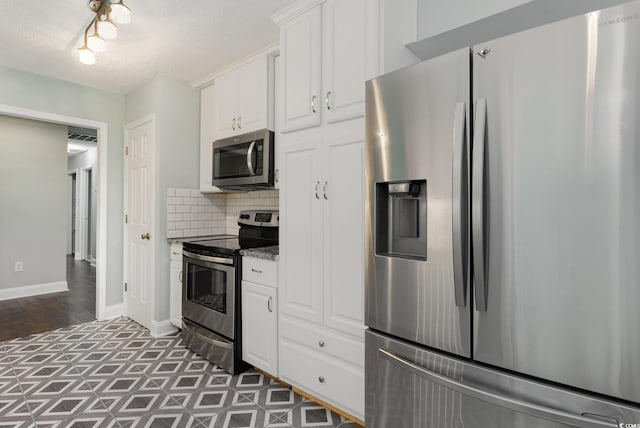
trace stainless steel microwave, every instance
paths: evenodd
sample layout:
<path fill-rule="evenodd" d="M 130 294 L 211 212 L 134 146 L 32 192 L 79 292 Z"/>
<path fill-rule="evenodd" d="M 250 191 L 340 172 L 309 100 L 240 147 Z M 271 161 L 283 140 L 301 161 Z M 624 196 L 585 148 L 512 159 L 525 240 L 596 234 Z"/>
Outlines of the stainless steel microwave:
<path fill-rule="evenodd" d="M 236 190 L 248 190 L 273 187 L 274 183 L 274 132 L 269 130 L 262 130 L 215 141 L 213 145 L 213 170 L 212 185 L 223 189 Z"/>

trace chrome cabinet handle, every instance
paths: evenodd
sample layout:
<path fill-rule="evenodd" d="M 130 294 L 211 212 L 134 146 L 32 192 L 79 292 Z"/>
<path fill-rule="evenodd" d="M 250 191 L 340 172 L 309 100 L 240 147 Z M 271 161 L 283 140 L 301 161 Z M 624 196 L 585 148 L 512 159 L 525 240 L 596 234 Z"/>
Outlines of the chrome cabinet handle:
<path fill-rule="evenodd" d="M 323 347 L 325 346 L 325 342 L 321 340 L 318 342 L 318 346 L 322 348 Z"/>
<path fill-rule="evenodd" d="M 592 428 L 613 427 L 611 423 L 590 418 L 583 415 L 574 414 L 561 410 L 519 400 L 463 383 L 455 379 L 427 369 L 382 347 L 378 348 L 379 356 L 415 375 L 451 390 L 476 399 L 521 413 L 562 424 L 584 428 Z"/>
<path fill-rule="evenodd" d="M 238 129 L 242 129 L 242 124 L 241 119 L 242 119 L 240 115 L 237 119 L 237 123 Z"/>
<path fill-rule="evenodd" d="M 311 107 L 312 111 L 314 114 L 317 113 L 316 107 L 315 106 L 315 102 L 317 98 L 316 95 L 313 95 L 311 99 Z"/>
<path fill-rule="evenodd" d="M 324 181 L 323 188 L 323 196 L 325 200 L 328 200 L 327 189 L 328 184 L 327 181 Z"/>
<path fill-rule="evenodd" d="M 276 184 L 278 181 L 279 183 L 279 169 L 276 169 L 275 172 L 274 176 Z"/>
<path fill-rule="evenodd" d="M 236 128 L 236 118 L 233 118 L 232 121 L 232 128 L 235 132 Z"/>
<path fill-rule="evenodd" d="M 269 312 L 273 312 L 272 307 L 272 297 L 269 297 L 267 304 L 268 310 Z"/>
<path fill-rule="evenodd" d="M 329 98 L 331 94 L 331 91 L 329 91 L 326 93 L 325 102 L 327 110 L 331 111 L 330 101 L 329 103 Z"/>
<path fill-rule="evenodd" d="M 476 309 L 479 311 L 487 311 L 487 285 L 485 267 L 485 249 L 487 245 L 485 241 L 485 194 L 484 190 L 485 184 L 485 164 L 486 124 L 487 108 L 485 99 L 477 99 L 475 109 L 475 125 L 473 146 L 472 167 L 473 180 L 472 197 L 472 238 L 474 278 L 473 277 L 475 295 Z"/>
<path fill-rule="evenodd" d="M 261 274 L 264 272 L 261 270 L 257 270 L 253 268 L 251 268 L 251 271 L 255 273 Z"/>
<path fill-rule="evenodd" d="M 324 383 L 325 382 L 325 378 L 323 376 L 319 376 L 318 379 L 318 380 L 320 383 Z"/>
<path fill-rule="evenodd" d="M 183 278 L 182 277 L 183 273 L 182 269 L 179 273 L 178 278 L 181 283 L 183 282 Z"/>
<path fill-rule="evenodd" d="M 454 276 L 454 294 L 456 307 L 466 307 L 467 265 L 466 249 L 467 245 L 467 190 L 468 186 L 466 141 L 466 112 L 465 103 L 461 102 L 456 105 L 454 116 L 453 137 L 453 183 L 452 194 L 453 198 L 452 211 L 453 258 Z"/>
<path fill-rule="evenodd" d="M 256 141 L 251 142 L 251 143 L 247 152 L 247 167 L 251 176 L 255 176 L 255 172 L 253 162 L 253 153 L 256 143 Z"/>
<path fill-rule="evenodd" d="M 316 199 L 318 199 L 319 201 L 320 197 L 318 191 L 318 187 L 320 183 L 321 182 L 317 181 L 315 183 L 315 195 Z"/>

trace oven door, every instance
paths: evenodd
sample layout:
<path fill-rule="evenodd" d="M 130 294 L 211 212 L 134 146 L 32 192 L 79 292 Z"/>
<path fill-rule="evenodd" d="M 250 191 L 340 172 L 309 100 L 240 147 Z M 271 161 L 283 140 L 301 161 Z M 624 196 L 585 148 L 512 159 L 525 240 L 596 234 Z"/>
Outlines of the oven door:
<path fill-rule="evenodd" d="M 235 328 L 234 321 L 235 317 L 236 269 L 233 258 L 206 256 L 183 251 L 183 317 L 211 330 L 231 340 L 235 339 Z"/>
<path fill-rule="evenodd" d="M 273 187 L 273 131 L 264 130 L 243 135 L 220 140 L 213 143 L 213 174 L 212 185 L 225 188 L 262 187 Z"/>

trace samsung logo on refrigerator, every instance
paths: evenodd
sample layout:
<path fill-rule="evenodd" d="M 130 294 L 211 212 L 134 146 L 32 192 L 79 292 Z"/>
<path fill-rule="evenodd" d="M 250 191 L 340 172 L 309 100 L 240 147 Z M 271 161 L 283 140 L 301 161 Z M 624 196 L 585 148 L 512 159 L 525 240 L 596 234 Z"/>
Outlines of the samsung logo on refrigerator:
<path fill-rule="evenodd" d="M 640 17 L 640 13 L 635 13 L 637 14 L 623 16 L 621 17 L 613 18 L 600 21 L 598 25 L 599 27 L 600 28 L 616 24 L 625 23 L 634 20 L 638 20 Z"/>

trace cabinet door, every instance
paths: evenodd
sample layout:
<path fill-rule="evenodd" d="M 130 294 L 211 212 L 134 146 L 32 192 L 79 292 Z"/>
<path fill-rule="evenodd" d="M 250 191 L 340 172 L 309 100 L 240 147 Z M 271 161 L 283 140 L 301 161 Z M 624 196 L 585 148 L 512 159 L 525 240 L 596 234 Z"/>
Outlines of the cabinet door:
<path fill-rule="evenodd" d="M 364 149 L 363 137 L 356 132 L 353 139 L 345 138 L 327 144 L 325 149 L 324 178 L 322 185 L 324 208 L 324 323 L 328 326 L 364 339 Z"/>
<path fill-rule="evenodd" d="M 215 117 L 215 85 L 201 89 L 201 103 L 200 134 L 200 191 L 204 193 L 209 192 L 219 192 L 220 189 L 212 185 L 212 171 L 213 157 L 212 144 L 214 140 L 215 128 L 214 129 Z"/>
<path fill-rule="evenodd" d="M 319 169 L 320 155 L 320 142 L 281 145 L 280 149 L 282 153 L 280 200 L 281 207 L 280 214 L 280 223 L 286 226 L 280 229 L 280 243 L 279 282 L 281 310 L 285 313 L 315 322 L 322 322 L 322 206 Z"/>
<path fill-rule="evenodd" d="M 244 65 L 235 71 L 237 82 L 237 92 L 238 112 L 236 125 L 239 133 L 245 133 L 267 128 L 268 108 L 268 102 L 269 62 L 270 58 L 263 56 L 254 61 Z"/>
<path fill-rule="evenodd" d="M 215 117 L 214 126 L 215 131 L 214 140 L 217 140 L 228 137 L 237 133 L 237 117 L 238 107 L 236 91 L 236 76 L 232 71 L 215 79 L 215 94 L 214 113 Z"/>
<path fill-rule="evenodd" d="M 365 81 L 377 76 L 379 67 L 378 16 L 379 2 L 367 0 L 328 0 L 323 7 L 323 91 L 322 106 L 326 122 L 330 123 L 364 115 Z"/>
<path fill-rule="evenodd" d="M 258 368 L 274 376 L 278 376 L 277 353 L 277 293 L 276 289 L 246 281 L 242 281 L 242 355 L 243 359 Z"/>
<path fill-rule="evenodd" d="M 182 263 L 178 260 L 174 260 L 170 262 L 170 322 L 179 328 L 182 328 Z"/>
<path fill-rule="evenodd" d="M 322 8 L 318 6 L 281 26 L 282 79 L 284 95 L 283 102 L 283 126 L 282 131 L 286 132 L 309 127 L 319 125 L 321 120 L 321 26 Z"/>

